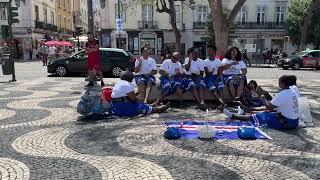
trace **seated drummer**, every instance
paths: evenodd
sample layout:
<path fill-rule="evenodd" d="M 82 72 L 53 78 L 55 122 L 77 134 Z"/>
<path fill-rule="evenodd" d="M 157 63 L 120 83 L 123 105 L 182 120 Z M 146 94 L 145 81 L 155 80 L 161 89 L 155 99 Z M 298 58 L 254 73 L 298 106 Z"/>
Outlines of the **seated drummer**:
<path fill-rule="evenodd" d="M 181 83 L 183 76 L 183 69 L 181 63 L 179 62 L 180 56 L 179 52 L 174 52 L 172 55 L 171 59 L 168 59 L 164 61 L 163 62 L 160 69 L 159 73 L 161 74 L 160 81 L 161 88 L 162 90 L 160 98 L 159 98 L 155 104 L 157 104 L 162 103 L 165 98 L 166 97 L 175 93 L 181 101 L 183 92 L 182 90 Z"/>
<path fill-rule="evenodd" d="M 188 54 L 189 52 L 189 57 L 186 57 L 184 66 L 186 71 L 185 73 L 187 77 L 183 80 L 183 84 L 187 84 L 186 88 L 188 89 L 192 88 L 192 91 L 193 95 L 198 103 L 200 109 L 204 109 L 205 108 L 204 99 L 204 91 L 206 87 L 203 77 L 204 73 L 204 64 L 203 60 L 199 58 L 199 50 L 195 48 L 190 48 Z"/>
<path fill-rule="evenodd" d="M 157 113 L 162 112 L 168 109 L 170 105 L 169 102 L 165 105 L 157 107 L 153 107 L 149 105 L 139 101 L 134 91 L 134 86 L 132 82 L 134 78 L 134 74 L 132 72 L 128 71 L 124 71 L 121 75 L 119 80 L 115 85 L 113 88 L 111 96 L 112 98 L 112 102 L 111 109 L 112 115 L 122 117 L 133 117 L 138 115 L 141 114 L 147 115 L 153 113 Z"/>
<path fill-rule="evenodd" d="M 223 78 L 219 73 L 219 72 L 221 65 L 221 60 L 216 57 L 216 52 L 217 50 L 215 46 L 208 46 L 207 49 L 209 57 L 204 61 L 205 79 L 205 83 L 210 93 L 211 93 L 218 99 L 220 104 L 219 109 L 223 108 L 224 104 L 225 104 L 221 97 L 223 96 L 223 91 L 224 87 Z"/>
<path fill-rule="evenodd" d="M 135 79 L 136 83 L 138 86 L 138 90 L 139 96 L 141 96 L 144 101 L 146 104 L 152 87 L 156 84 L 156 80 L 154 76 L 157 72 L 156 60 L 148 56 L 150 55 L 149 49 L 145 48 L 142 51 L 142 57 L 138 58 L 135 63 L 135 69 L 134 69 L 136 74 Z"/>

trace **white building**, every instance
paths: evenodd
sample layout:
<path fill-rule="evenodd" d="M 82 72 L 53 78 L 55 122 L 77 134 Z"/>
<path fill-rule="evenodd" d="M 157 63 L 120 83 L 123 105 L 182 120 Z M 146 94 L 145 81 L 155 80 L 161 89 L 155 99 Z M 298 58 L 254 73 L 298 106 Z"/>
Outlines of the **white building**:
<path fill-rule="evenodd" d="M 93 8 L 94 24 L 94 30 L 97 34 L 98 33 L 101 31 L 101 24 L 104 18 L 105 18 L 101 13 L 101 9 L 102 9 L 101 5 L 101 1 L 99 0 L 93 0 Z"/>
<path fill-rule="evenodd" d="M 32 48 L 38 48 L 41 40 L 53 38 L 57 36 L 56 15 L 56 5 L 55 0 L 33 0 L 31 1 L 20 1 L 20 3 L 15 4 L 15 1 L 12 2 L 12 5 L 18 6 L 18 15 L 19 23 L 13 24 L 13 36 L 15 49 L 18 51 L 15 54 L 17 58 L 30 59 L 30 55 L 32 51 Z M 1 24 L 6 22 L 1 21 Z"/>
<path fill-rule="evenodd" d="M 82 27 L 85 34 L 88 30 L 88 7 L 87 0 L 73 0 L 73 4 L 74 8 L 73 13 L 74 26 L 77 27 Z"/>
<path fill-rule="evenodd" d="M 118 9 L 117 0 L 105 0 L 105 8 L 101 8 L 101 39 L 103 47 L 121 47 L 127 49 L 135 54 L 139 54 L 141 49 L 147 42 L 152 47 L 154 54 L 161 55 L 165 49 L 174 45 L 175 39 L 169 20 L 168 14 L 156 12 L 155 5 L 144 5 L 131 3 L 132 1 L 126 1 L 122 0 L 121 10 L 123 23 L 123 31 L 120 35 L 116 33 L 116 20 Z M 257 44 L 256 52 L 260 52 L 266 48 L 286 48 L 285 35 L 286 35 L 284 27 L 287 17 L 287 10 L 290 3 L 288 0 L 250 0 L 243 6 L 236 19 L 234 31 L 229 34 L 233 43 L 243 49 L 246 45 Z M 177 26 L 180 30 L 182 35 L 181 43 L 184 52 L 189 48 L 193 46 L 200 47 L 205 56 L 207 35 L 206 26 L 207 20 L 210 10 L 207 0 L 196 0 L 194 5 L 191 6 L 176 0 L 175 4 L 177 17 Z M 236 0 L 225 0 L 223 6 L 228 9 L 232 8 Z"/>

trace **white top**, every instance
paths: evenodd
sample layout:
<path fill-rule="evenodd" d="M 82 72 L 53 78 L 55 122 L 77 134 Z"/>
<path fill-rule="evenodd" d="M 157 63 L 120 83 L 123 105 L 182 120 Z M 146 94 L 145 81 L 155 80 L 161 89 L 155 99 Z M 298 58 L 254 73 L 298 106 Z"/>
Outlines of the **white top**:
<path fill-rule="evenodd" d="M 300 99 L 301 94 L 300 96 L 300 91 L 298 87 L 294 85 L 289 87 L 291 89 L 296 93 L 297 97 L 299 97 Z"/>
<path fill-rule="evenodd" d="M 209 69 L 207 70 L 214 75 L 217 75 L 218 74 L 218 70 L 221 65 L 221 60 L 217 58 L 216 57 L 214 61 L 211 61 L 209 58 L 205 60 L 204 63 L 204 67 Z"/>
<path fill-rule="evenodd" d="M 157 70 L 157 67 L 156 62 L 153 58 L 149 57 L 147 58 L 149 59 L 144 59 L 143 57 L 139 57 L 142 59 L 142 64 L 140 70 L 137 74 L 139 75 L 148 74 L 152 72 L 152 70 Z M 139 64 L 139 62 L 138 58 L 135 62 L 135 66 L 136 68 Z"/>
<path fill-rule="evenodd" d="M 191 65 L 189 71 L 185 71 L 187 72 L 184 74 L 188 75 L 191 75 L 192 73 L 195 74 L 200 75 L 200 72 L 203 71 L 204 71 L 204 61 L 201 59 L 199 57 L 196 61 L 192 60 L 191 63 Z M 189 60 L 188 56 L 185 60 L 185 64 L 183 65 L 187 65 L 189 61 Z"/>
<path fill-rule="evenodd" d="M 299 117 L 299 110 L 298 99 L 297 95 L 295 91 L 291 89 L 286 89 L 276 94 L 276 96 L 272 99 L 271 104 L 274 104 L 272 105 L 277 106 L 277 112 L 279 112 L 284 116 L 287 118 L 292 119 L 298 119 Z"/>
<path fill-rule="evenodd" d="M 177 73 L 177 71 L 180 71 L 178 72 L 183 73 L 183 71 L 182 66 L 180 62 L 173 63 L 171 60 L 172 59 L 168 59 L 164 61 L 163 60 L 162 66 L 161 64 L 160 70 L 163 70 L 170 75 L 176 75 Z"/>
<path fill-rule="evenodd" d="M 232 62 L 238 62 L 238 64 L 236 65 L 232 65 L 229 69 L 225 69 L 223 73 L 223 74 L 228 75 L 237 75 L 241 74 L 241 69 L 245 69 L 246 67 L 245 63 L 242 61 L 235 61 L 224 58 L 221 63 L 222 65 L 234 63 Z"/>
<path fill-rule="evenodd" d="M 51 46 L 50 48 L 49 46 L 49 53 L 50 55 L 55 54 L 56 54 L 56 47 L 55 46 Z"/>
<path fill-rule="evenodd" d="M 134 85 L 131 83 L 127 81 L 123 80 L 118 80 L 120 81 L 117 81 L 112 90 L 112 92 L 111 97 L 114 98 L 119 98 L 128 96 L 127 94 L 134 91 Z"/>

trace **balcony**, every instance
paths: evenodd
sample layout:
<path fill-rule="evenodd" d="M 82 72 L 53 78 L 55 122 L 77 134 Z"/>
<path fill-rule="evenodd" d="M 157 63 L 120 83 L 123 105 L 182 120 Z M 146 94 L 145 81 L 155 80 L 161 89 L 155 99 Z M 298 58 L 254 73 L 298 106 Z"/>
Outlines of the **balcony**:
<path fill-rule="evenodd" d="M 57 26 L 50 24 L 44 24 L 44 29 L 47 30 L 54 32 L 57 32 L 58 29 Z"/>
<path fill-rule="evenodd" d="M 40 29 L 44 29 L 44 23 L 39 21 L 35 21 L 35 28 Z"/>
<path fill-rule="evenodd" d="M 60 28 L 59 31 L 59 33 L 72 34 L 73 32 L 74 31 L 64 28 Z"/>
<path fill-rule="evenodd" d="M 38 21 L 35 21 L 35 28 L 39 29 L 48 30 L 53 32 L 57 32 L 57 26 L 50 24 Z"/>
<path fill-rule="evenodd" d="M 158 29 L 158 26 L 157 21 L 139 21 L 138 24 L 138 28 L 141 29 Z"/>
<path fill-rule="evenodd" d="M 282 22 L 263 22 L 265 23 L 250 22 L 240 23 L 242 22 L 236 22 L 235 27 L 237 29 L 284 29 L 286 25 L 286 23 Z"/>
<path fill-rule="evenodd" d="M 207 22 L 193 22 L 193 29 L 204 29 L 206 26 Z"/>

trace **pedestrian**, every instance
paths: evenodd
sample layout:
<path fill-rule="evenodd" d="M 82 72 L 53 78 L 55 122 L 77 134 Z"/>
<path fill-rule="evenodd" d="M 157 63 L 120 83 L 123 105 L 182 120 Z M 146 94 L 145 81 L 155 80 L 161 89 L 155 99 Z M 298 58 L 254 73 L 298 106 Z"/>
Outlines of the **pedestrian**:
<path fill-rule="evenodd" d="M 224 82 L 225 84 L 228 88 L 234 100 L 239 101 L 244 87 L 246 83 L 246 77 L 247 71 L 246 66 L 241 57 L 241 53 L 237 47 L 231 47 L 227 52 L 224 59 L 222 61 L 222 65 L 224 77 Z"/>
<path fill-rule="evenodd" d="M 136 83 L 138 86 L 138 91 L 140 98 L 143 99 L 143 103 L 147 103 L 148 98 L 151 91 L 152 86 L 156 85 L 156 80 L 154 76 L 157 72 L 157 67 L 155 59 L 149 57 L 150 53 L 150 49 L 145 48 L 142 52 L 142 57 L 139 57 L 135 62 L 135 68 L 134 70 L 136 74 L 135 79 Z"/>
<path fill-rule="evenodd" d="M 248 56 L 247 51 L 246 49 L 245 49 L 242 55 L 242 57 L 246 64 L 246 65 L 250 64 L 248 65 L 251 66 L 251 62 Z"/>
<path fill-rule="evenodd" d="M 38 51 L 36 47 L 33 47 L 32 52 L 32 60 L 36 60 L 37 58 Z"/>
<path fill-rule="evenodd" d="M 95 71 L 98 74 L 101 82 L 101 86 L 104 86 L 103 76 L 102 72 L 100 68 L 100 60 L 99 45 L 99 41 L 94 38 L 94 34 L 91 32 L 89 32 L 87 33 L 88 37 L 88 42 L 84 45 L 86 46 L 85 51 L 88 56 L 88 66 L 89 82 L 87 86 L 94 86 L 93 79 L 95 75 Z"/>
<path fill-rule="evenodd" d="M 190 48 L 188 54 L 189 52 L 189 57 L 186 58 L 185 61 L 184 65 L 186 72 L 185 71 L 186 77 L 183 81 L 183 84 L 188 84 L 186 88 L 186 90 L 191 90 L 198 104 L 200 109 L 205 109 L 204 96 L 204 91 L 206 87 L 203 77 L 204 73 L 204 64 L 203 60 L 199 58 L 199 50 L 195 48 Z"/>
<path fill-rule="evenodd" d="M 115 86 L 113 88 L 111 96 L 112 98 L 112 102 L 111 109 L 112 115 L 122 117 L 133 117 L 139 115 L 139 114 L 148 115 L 152 113 L 159 113 L 164 111 L 168 109 L 170 105 L 170 103 L 157 107 L 152 107 L 152 106 L 142 102 L 138 99 L 134 91 L 134 86 L 132 82 L 134 78 L 134 74 L 130 71 L 123 71 L 120 77 L 120 80 L 116 82 Z"/>
<path fill-rule="evenodd" d="M 271 101 L 271 102 L 266 99 L 264 99 L 266 106 L 267 107 L 257 108 L 257 112 L 258 110 L 262 111 L 251 115 L 243 115 L 235 114 L 231 113 L 228 109 L 224 109 L 224 112 L 229 118 L 244 121 L 248 121 L 252 122 L 256 126 L 266 124 L 270 128 L 284 130 L 295 129 L 297 126 L 298 128 L 299 120 L 298 97 L 296 91 L 289 87 L 296 85 L 296 76 L 290 76 L 284 75 L 279 78 L 279 87 L 281 90 Z"/>
<path fill-rule="evenodd" d="M 48 54 L 47 49 L 46 47 L 43 43 L 39 49 L 40 56 L 42 60 L 43 64 L 43 66 L 47 66 L 47 60 L 48 56 L 47 52 Z"/>
<path fill-rule="evenodd" d="M 220 110 L 224 105 L 225 104 L 224 102 L 221 97 L 222 97 L 223 93 L 224 86 L 223 79 L 222 75 L 220 71 L 221 67 L 221 61 L 220 59 L 216 57 L 216 53 L 217 49 L 215 46 L 208 46 L 207 48 L 209 57 L 204 61 L 205 79 L 204 77 L 206 86 L 211 93 L 218 99 L 221 106 L 220 105 Z"/>
<path fill-rule="evenodd" d="M 49 49 L 50 61 L 52 61 L 56 59 L 57 48 L 54 46 L 50 46 Z"/>
<path fill-rule="evenodd" d="M 163 101 L 166 97 L 170 95 L 175 94 L 177 95 L 179 100 L 183 99 L 182 98 L 183 93 L 182 84 L 182 79 L 184 78 L 184 74 L 182 66 L 180 62 L 179 63 L 180 58 L 180 54 L 178 52 L 174 52 L 171 56 L 171 59 L 166 59 L 162 64 L 159 72 L 161 76 L 160 77 L 161 95 L 159 99 L 157 100 L 155 104 L 158 105 L 163 102 Z M 180 103 L 181 105 L 181 100 Z"/>

